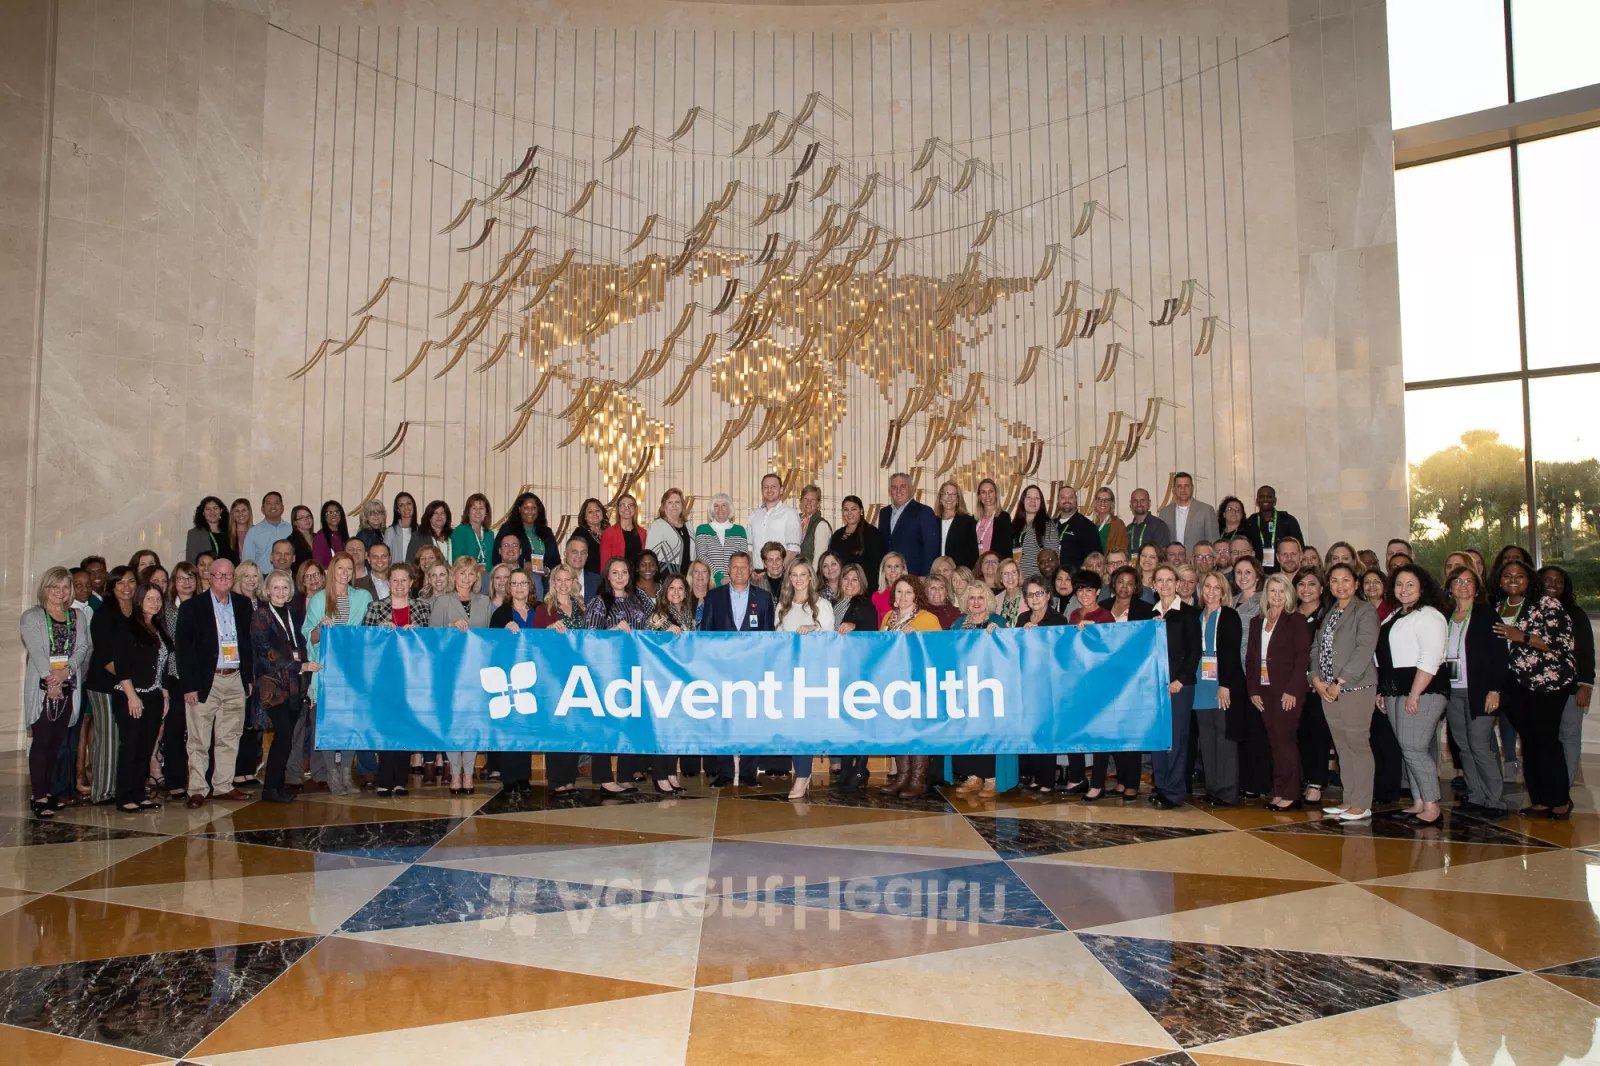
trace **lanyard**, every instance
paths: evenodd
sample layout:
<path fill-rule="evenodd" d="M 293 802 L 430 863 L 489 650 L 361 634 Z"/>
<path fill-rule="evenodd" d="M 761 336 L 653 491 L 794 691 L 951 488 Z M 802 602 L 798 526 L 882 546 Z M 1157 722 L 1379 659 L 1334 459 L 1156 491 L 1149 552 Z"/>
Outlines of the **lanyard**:
<path fill-rule="evenodd" d="M 1136 555 L 1142 546 L 1147 527 L 1147 523 L 1142 521 L 1138 523 L 1132 524 L 1128 527 L 1129 531 L 1131 549 Z M 1134 530 L 1137 530 L 1137 537 L 1134 536 Z"/>
<path fill-rule="evenodd" d="M 1203 632 L 1203 654 L 1214 655 L 1216 650 L 1216 632 L 1220 610 L 1209 613 Z"/>
<path fill-rule="evenodd" d="M 274 620 L 283 631 L 288 642 L 293 656 L 297 661 L 299 658 L 299 645 L 292 629 L 279 613 L 279 609 L 274 605 L 269 605 L 269 610 Z"/>

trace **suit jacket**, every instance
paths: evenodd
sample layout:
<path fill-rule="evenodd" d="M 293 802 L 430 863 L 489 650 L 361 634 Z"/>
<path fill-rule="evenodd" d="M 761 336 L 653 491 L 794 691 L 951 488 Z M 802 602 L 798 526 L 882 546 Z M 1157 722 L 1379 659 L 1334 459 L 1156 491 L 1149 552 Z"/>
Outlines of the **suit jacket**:
<path fill-rule="evenodd" d="M 1172 680 L 1193 686 L 1197 680 L 1202 644 L 1199 610 L 1180 602 L 1164 616 L 1168 640 L 1169 672 Z M 1155 616 L 1155 607 L 1150 607 L 1151 617 Z"/>
<path fill-rule="evenodd" d="M 940 535 L 939 521 L 931 507 L 911 498 L 891 531 L 892 506 L 887 503 L 881 507 L 878 516 L 878 525 L 889 552 L 899 552 L 905 559 L 908 572 L 917 576 L 926 576 L 938 554 Z"/>
<path fill-rule="evenodd" d="M 975 568 L 979 557 L 979 552 L 976 519 L 970 515 L 957 515 L 952 519 L 948 534 L 945 535 L 942 554 L 951 558 L 955 565 Z M 942 529 L 942 520 L 937 526 Z"/>
<path fill-rule="evenodd" d="M 775 630 L 774 604 L 771 596 L 766 592 L 752 585 L 748 587 L 748 604 L 744 617 L 734 619 L 730 585 L 723 585 L 709 591 L 704 602 L 704 610 L 700 626 L 701 632 L 770 632 Z M 752 613 L 757 621 L 753 628 L 748 623 Z"/>
<path fill-rule="evenodd" d="M 1218 660 L 1218 684 L 1229 691 L 1230 707 L 1224 712 L 1225 733 L 1229 739 L 1238 740 L 1244 736 L 1244 709 L 1249 706 L 1249 692 L 1241 656 L 1243 644 L 1243 622 L 1232 607 L 1222 607 L 1217 620 L 1215 649 Z M 1204 625 L 1204 610 L 1199 611 L 1202 629 Z"/>
<path fill-rule="evenodd" d="M 1251 697 L 1262 697 L 1266 712 L 1281 711 L 1280 697 L 1286 694 L 1291 695 L 1303 706 L 1306 691 L 1312 633 L 1302 617 L 1285 612 L 1274 629 L 1267 649 L 1268 684 L 1262 685 L 1260 678 L 1261 648 L 1265 615 L 1251 619 L 1248 649 L 1245 663 L 1246 677 Z"/>
<path fill-rule="evenodd" d="M 208 699 L 216 671 L 220 647 L 210 589 L 184 602 L 179 609 L 175 643 L 182 692 L 195 692 L 200 703 Z M 253 681 L 253 666 L 251 626 L 255 605 L 242 594 L 235 592 L 229 594 L 239 646 L 241 681 L 247 690 Z"/>
<path fill-rule="evenodd" d="M 1117 516 L 1113 515 L 1108 518 L 1108 529 L 1103 548 L 1097 549 L 1107 553 L 1114 551 L 1127 551 L 1129 547 L 1128 532 L 1125 522 Z"/>
<path fill-rule="evenodd" d="M 1153 544 L 1159 549 L 1164 557 L 1166 545 L 1172 541 L 1171 529 L 1162 519 L 1155 515 L 1147 515 L 1143 523 L 1128 523 L 1124 531 L 1130 553 L 1135 557 L 1144 544 Z"/>
<path fill-rule="evenodd" d="M 1379 636 L 1380 623 L 1374 605 L 1354 598 L 1344 612 L 1334 633 L 1332 658 L 1334 678 L 1341 679 L 1341 689 L 1360 689 L 1364 694 L 1352 697 L 1369 703 L 1375 693 L 1377 670 L 1374 656 Z M 1318 653 L 1327 623 L 1327 614 L 1323 618 L 1312 635 L 1308 653 L 1308 676 L 1318 676 Z M 1491 616 L 1492 610 L 1484 608 Z"/>
<path fill-rule="evenodd" d="M 842 526 L 834 531 L 830 538 L 828 549 L 839 559 L 841 567 L 854 563 L 861 566 L 866 576 L 868 593 L 877 591 L 879 572 L 884 554 L 883 538 L 877 527 L 862 521 L 857 527 L 855 535 L 848 535 Z"/>
<path fill-rule="evenodd" d="M 1463 654 L 1466 660 L 1467 686 L 1470 715 L 1477 718 L 1484 714 L 1486 696 L 1491 692 L 1503 692 L 1509 681 L 1509 655 L 1506 641 L 1493 633 L 1493 626 L 1500 621 L 1496 610 L 1484 604 L 1476 604 L 1469 617 Z M 1374 646 L 1376 642 L 1376 626 L 1374 626 Z"/>
<path fill-rule="evenodd" d="M 1214 506 L 1191 498 L 1188 518 L 1183 537 L 1185 552 L 1191 552 L 1194 546 L 1202 541 L 1213 542 L 1219 537 L 1219 529 L 1217 515 Z M 1171 539 L 1176 541 L 1177 519 L 1177 504 L 1173 502 L 1159 512 L 1159 518 L 1171 533 Z M 1166 545 L 1161 545 L 1163 552 Z"/>

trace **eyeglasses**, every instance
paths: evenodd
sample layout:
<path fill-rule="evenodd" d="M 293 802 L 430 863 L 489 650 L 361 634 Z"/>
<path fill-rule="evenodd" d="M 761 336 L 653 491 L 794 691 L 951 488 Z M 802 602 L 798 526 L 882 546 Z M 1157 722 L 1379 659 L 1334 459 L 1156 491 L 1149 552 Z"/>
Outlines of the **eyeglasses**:
<path fill-rule="evenodd" d="M 1028 591 L 1026 595 L 1028 599 L 1042 598 L 1046 598 L 1046 594 L 1043 590 L 1034 589 Z"/>

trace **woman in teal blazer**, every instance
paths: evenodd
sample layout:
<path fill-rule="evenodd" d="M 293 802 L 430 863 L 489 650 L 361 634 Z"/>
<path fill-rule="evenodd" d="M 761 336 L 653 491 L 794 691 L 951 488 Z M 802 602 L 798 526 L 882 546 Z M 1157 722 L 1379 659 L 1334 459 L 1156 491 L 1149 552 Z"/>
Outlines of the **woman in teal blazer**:
<path fill-rule="evenodd" d="M 353 561 L 347 553 L 341 552 L 333 556 L 328 566 L 325 590 L 307 597 L 303 634 L 306 638 L 310 661 L 316 663 L 323 662 L 322 634 L 325 622 L 329 625 L 360 625 L 372 600 L 371 592 L 350 585 L 354 571 Z M 357 790 L 352 778 L 355 759 L 355 751 L 345 751 L 340 768 L 332 767 L 330 756 L 326 766 L 329 789 L 333 794 L 343 794 Z M 312 673 L 309 697 L 314 706 L 320 695 L 320 673 Z M 343 613 L 338 610 L 339 597 L 348 597 Z"/>

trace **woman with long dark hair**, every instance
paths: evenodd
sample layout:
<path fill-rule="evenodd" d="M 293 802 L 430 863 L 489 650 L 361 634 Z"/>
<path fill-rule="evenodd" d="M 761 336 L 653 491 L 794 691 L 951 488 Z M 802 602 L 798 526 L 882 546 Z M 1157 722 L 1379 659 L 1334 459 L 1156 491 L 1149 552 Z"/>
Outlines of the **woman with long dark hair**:
<path fill-rule="evenodd" d="M 296 574 L 304 562 L 314 559 L 315 517 L 309 507 L 302 504 L 294 507 L 291 512 L 291 531 L 286 539 L 290 541 L 294 552 L 293 567 Z"/>
<path fill-rule="evenodd" d="M 1298 737 L 1301 759 L 1301 771 L 1304 802 L 1313 807 L 1321 806 L 1323 789 L 1327 786 L 1332 739 L 1320 696 L 1308 683 L 1308 688 L 1304 695 Z M 1318 631 L 1331 603 L 1319 568 L 1303 567 L 1294 578 L 1299 613 L 1305 622 L 1309 635 Z"/>
<path fill-rule="evenodd" d="M 73 724 L 80 714 L 82 684 L 92 648 L 87 611 L 74 610 L 70 605 L 73 597 L 71 574 L 63 567 L 53 567 L 45 571 L 37 587 L 36 605 L 22 612 L 20 627 L 25 654 L 24 719 L 30 732 L 29 769 L 32 808 L 35 817 L 48 818 L 67 806 L 67 797 L 56 792 L 54 785 L 55 767 Z"/>
<path fill-rule="evenodd" d="M 586 629 L 628 632 L 643 628 L 653 607 L 651 601 L 637 590 L 632 570 L 623 554 L 611 557 L 606 564 L 600 589 L 588 603 L 585 620 Z M 616 778 L 628 776 L 631 761 L 619 756 L 619 767 L 614 777 L 612 767 L 612 754 L 591 754 L 591 780 L 607 792 L 636 792 L 633 786 L 622 783 Z"/>
<path fill-rule="evenodd" d="M 1444 602 L 1430 573 L 1415 564 L 1403 564 L 1390 575 L 1391 590 L 1400 607 L 1382 623 L 1376 655 L 1379 668 L 1379 688 L 1390 724 L 1398 741 L 1413 794 L 1413 804 L 1403 812 L 1411 815 L 1417 825 L 1432 826 L 1441 821 L 1439 770 L 1432 748 L 1439 719 L 1445 714 L 1448 694 L 1448 679 L 1440 669 L 1446 657 L 1448 625 L 1439 608 Z"/>
<path fill-rule="evenodd" d="M 1016 512 L 1011 519 L 1022 579 L 1039 574 L 1038 555 L 1043 550 L 1060 551 L 1060 542 L 1056 523 L 1050 521 L 1042 490 L 1038 485 L 1029 485 L 1024 489 Z"/>
<path fill-rule="evenodd" d="M 214 558 L 228 558 L 232 561 L 237 561 L 237 551 L 230 557 L 229 552 L 233 550 L 229 538 L 228 522 L 229 512 L 226 504 L 217 496 L 205 496 L 194 510 L 192 527 L 187 533 L 185 549 L 185 559 L 193 564 L 201 553 L 208 553 Z"/>
<path fill-rule="evenodd" d="M 321 509 L 321 527 L 313 539 L 313 558 L 326 570 L 335 554 L 342 552 L 346 543 L 350 538 L 345 512 L 341 504 L 334 500 L 326 500 Z"/>
<path fill-rule="evenodd" d="M 1447 589 L 1453 602 L 1447 619 L 1446 668 L 1450 684 L 1446 714 L 1460 754 L 1456 761 L 1467 782 L 1467 799 L 1457 805 L 1457 810 L 1497 820 L 1506 815 L 1503 779 L 1496 734 L 1503 693 L 1508 682 L 1508 643 L 1494 632 L 1500 619 L 1486 601 L 1482 580 L 1468 559 L 1448 574 Z"/>
<path fill-rule="evenodd" d="M 669 573 L 664 580 L 652 611 L 646 620 L 645 628 L 651 631 L 670 633 L 674 636 L 697 631 L 695 603 L 687 578 L 681 573 Z M 650 775 L 658 794 L 681 794 L 687 790 L 678 782 L 676 771 L 680 757 L 672 755 L 650 755 Z M 681 756 L 684 761 L 692 764 L 693 772 L 699 773 L 700 756 Z"/>
<path fill-rule="evenodd" d="M 1311 637 L 1310 682 L 1323 708 L 1338 756 L 1343 787 L 1342 803 L 1324 807 L 1322 812 L 1343 821 L 1360 821 L 1371 817 L 1376 769 L 1372 740 L 1374 694 L 1378 681 L 1375 657 L 1380 625 L 1375 607 L 1358 597 L 1359 577 L 1353 563 L 1332 563 L 1326 576 L 1332 600 Z"/>
<path fill-rule="evenodd" d="M 91 713 L 87 763 L 90 771 L 90 802 L 99 803 L 112 799 L 116 788 L 117 756 L 120 748 L 113 699 L 119 679 L 114 662 L 118 631 L 125 628 L 134 618 L 137 577 L 123 565 L 111 569 L 107 577 L 108 594 L 100 608 L 93 613 L 90 626 L 92 652 L 85 678 Z"/>
<path fill-rule="evenodd" d="M 1594 633 L 1588 615 L 1577 602 L 1571 577 L 1562 567 L 1546 566 L 1537 573 L 1536 579 L 1546 595 L 1557 599 L 1568 613 L 1573 628 L 1575 680 L 1568 693 L 1561 721 L 1561 738 L 1570 784 L 1575 778 L 1581 754 L 1584 717 L 1589 707 L 1594 686 L 1596 665 Z"/>
<path fill-rule="evenodd" d="M 839 559 L 841 566 L 859 565 L 867 581 L 866 591 L 870 594 L 879 591 L 878 580 L 885 554 L 885 547 L 881 532 L 865 519 L 865 509 L 862 500 L 857 495 L 848 495 L 841 501 L 841 523 L 830 538 L 829 551 Z"/>
<path fill-rule="evenodd" d="M 578 510 L 578 524 L 572 536 L 582 539 L 587 544 L 587 554 L 584 568 L 587 573 L 599 575 L 602 567 L 601 550 L 601 539 L 610 524 L 605 507 L 598 499 L 592 497 L 584 500 Z M 702 525 L 696 532 L 697 537 L 706 526 Z"/>
<path fill-rule="evenodd" d="M 1027 580 L 1023 589 L 1023 609 L 1012 624 L 1014 628 L 1054 627 L 1067 625 L 1067 618 L 1050 605 L 1050 589 L 1045 579 L 1036 576 Z M 1054 792 L 1057 774 L 1057 755 L 1053 753 L 1033 753 L 1022 755 L 1019 760 L 1019 776 L 1024 779 L 1031 779 L 1035 791 L 1042 794 Z M 984 775 L 984 784 L 977 791 L 980 796 L 994 795 L 995 789 L 993 756 L 987 756 L 991 766 L 990 772 Z M 964 784 L 957 792 L 964 788 L 974 791 Z"/>
<path fill-rule="evenodd" d="M 1570 784 L 1560 737 L 1561 718 L 1568 692 L 1576 680 L 1572 617 L 1556 597 L 1531 591 L 1533 574 L 1527 565 L 1518 559 L 1506 558 L 1499 567 L 1501 590 L 1506 602 L 1522 599 L 1523 609 L 1517 624 L 1502 622 L 1495 626 L 1496 634 L 1510 642 L 1510 683 L 1504 696 L 1504 708 L 1522 741 L 1523 767 L 1530 803 L 1521 814 L 1565 820 L 1571 813 Z"/>
<path fill-rule="evenodd" d="M 1246 510 L 1242 502 L 1238 497 L 1230 495 L 1224 497 L 1217 506 L 1218 525 L 1220 530 L 1218 537 L 1230 539 L 1242 535 L 1240 531 L 1247 517 Z"/>
<path fill-rule="evenodd" d="M 169 695 L 163 685 L 168 660 L 173 654 L 172 641 L 166 630 L 164 596 L 155 586 L 146 584 L 138 586 L 133 596 L 134 615 L 114 628 L 112 658 L 117 670 L 117 684 L 112 696 L 112 708 L 117 721 L 119 740 L 116 767 L 116 806 L 125 813 L 157 809 L 162 805 L 147 798 L 145 782 Z"/>
<path fill-rule="evenodd" d="M 533 492 L 519 494 L 515 500 L 510 514 L 498 533 L 501 538 L 513 533 L 522 545 L 522 557 L 535 579 L 536 590 L 542 590 L 544 581 L 550 570 L 560 563 L 560 553 L 555 536 L 548 523 L 548 515 L 541 499 Z"/>
<path fill-rule="evenodd" d="M 384 535 L 384 541 L 390 550 L 391 560 L 404 561 L 408 559 L 410 545 L 419 530 L 417 505 L 414 497 L 408 492 L 401 490 L 394 495 L 391 522 Z"/>
<path fill-rule="evenodd" d="M 454 534 L 451 509 L 445 500 L 431 500 L 424 508 L 415 535 L 411 538 L 405 556 L 392 555 L 392 559 L 397 562 L 417 563 L 423 550 L 431 547 L 443 560 L 450 561 L 457 557 L 454 548 Z"/>

